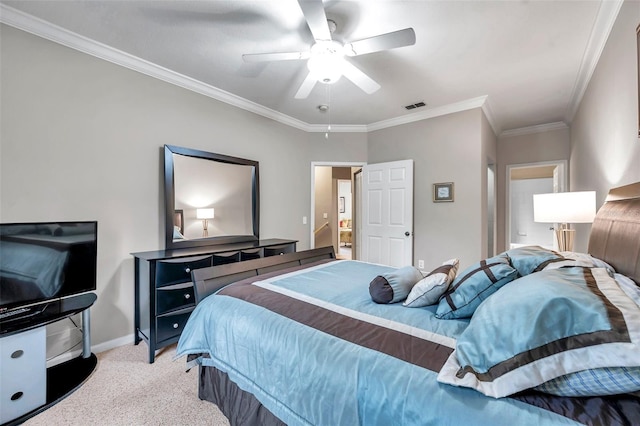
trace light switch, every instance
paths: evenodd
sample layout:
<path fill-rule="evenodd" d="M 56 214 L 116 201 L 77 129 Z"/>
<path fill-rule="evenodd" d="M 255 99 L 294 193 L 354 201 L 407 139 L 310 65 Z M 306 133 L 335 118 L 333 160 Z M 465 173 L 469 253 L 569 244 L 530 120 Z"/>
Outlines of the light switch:
<path fill-rule="evenodd" d="M 323 213 L 323 218 L 326 219 L 328 218 L 328 213 Z"/>
<path fill-rule="evenodd" d="M 305 225 L 307 224 L 307 217 L 305 216 L 303 216 L 302 220 L 302 224 Z"/>

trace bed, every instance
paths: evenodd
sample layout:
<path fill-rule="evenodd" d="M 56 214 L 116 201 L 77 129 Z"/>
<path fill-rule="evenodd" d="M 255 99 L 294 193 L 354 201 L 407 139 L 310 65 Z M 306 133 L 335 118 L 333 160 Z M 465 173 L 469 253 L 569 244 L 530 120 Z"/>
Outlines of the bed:
<path fill-rule="evenodd" d="M 181 336 L 176 357 L 187 357 L 188 367 L 199 366 L 198 397 L 216 403 L 232 424 L 347 425 L 403 424 L 544 425 L 575 424 L 602 425 L 633 425 L 640 421 L 640 290 L 640 183 L 612 190 L 592 225 L 588 253 L 556 253 L 536 246 L 512 249 L 457 272 L 457 263 L 448 261 L 410 287 L 399 269 L 353 261 L 336 261 L 331 247 L 192 271 L 198 303 Z M 372 300 L 387 297 L 391 287 L 391 303 L 377 303 Z M 411 292 L 426 282 L 417 298 Z M 430 292 L 441 287 L 439 298 Z M 375 286 L 386 280 L 386 287 Z"/>

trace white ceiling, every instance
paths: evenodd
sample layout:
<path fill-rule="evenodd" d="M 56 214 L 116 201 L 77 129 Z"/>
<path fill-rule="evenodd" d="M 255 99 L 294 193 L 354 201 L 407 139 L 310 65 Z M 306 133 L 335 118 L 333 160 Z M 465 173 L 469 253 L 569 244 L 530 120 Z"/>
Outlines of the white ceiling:
<path fill-rule="evenodd" d="M 97 1 L 48 0 L 44 1 L 3 1 L 0 10 L 0 21 L 241 107 L 309 131 L 320 130 L 329 122 L 337 130 L 365 131 L 482 105 L 496 132 L 571 121 L 621 4 L 619 0 L 519 1 L 407 1 L 397 0 L 342 1 L 324 0 L 326 15 L 338 24 L 333 39 L 352 41 L 409 27 L 415 28 L 416 45 L 351 58 L 351 62 L 380 84 L 382 88 L 369 96 L 344 77 L 332 85 L 317 84 L 307 99 L 293 99 L 307 72 L 305 61 L 287 61 L 264 63 L 244 63 L 241 54 L 307 50 L 313 41 L 297 0 L 257 1 Z M 408 111 L 403 106 L 424 101 L 427 107 Z M 329 115 L 316 109 L 319 104 L 330 104 Z"/>

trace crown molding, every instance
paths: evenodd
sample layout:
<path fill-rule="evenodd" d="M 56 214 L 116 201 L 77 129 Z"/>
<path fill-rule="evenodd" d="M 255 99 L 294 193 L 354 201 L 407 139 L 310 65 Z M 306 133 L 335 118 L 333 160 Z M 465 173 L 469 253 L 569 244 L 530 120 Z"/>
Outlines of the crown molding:
<path fill-rule="evenodd" d="M 625 0 L 602 0 L 583 57 L 576 81 L 571 96 L 571 100 L 565 113 L 565 122 L 571 123 L 579 107 L 598 62 L 603 51 L 610 33 L 624 1 Z"/>
<path fill-rule="evenodd" d="M 306 132 L 327 132 L 327 125 L 310 124 L 197 80 L 83 36 L 0 3 L 0 22 L 62 45 L 115 64 L 211 98 Z M 478 97 L 366 125 L 331 125 L 331 132 L 368 132 L 477 108 L 482 108 L 495 133 L 498 134 L 500 129 L 496 122 L 495 117 L 488 103 L 488 95 Z"/>
<path fill-rule="evenodd" d="M 569 127 L 566 123 L 562 122 L 554 122 L 545 124 L 531 126 L 503 131 L 499 136 L 501 138 L 507 138 L 524 135 L 540 133 L 557 130 L 568 129 Z"/>
<path fill-rule="evenodd" d="M 326 125 L 310 124 L 194 79 L 65 29 L 0 3 L 0 22 L 76 50 L 178 86 L 306 132 L 326 132 Z M 333 132 L 369 132 L 481 107 L 495 134 L 501 137 L 508 137 L 558 129 L 558 123 L 510 130 L 502 132 L 488 101 L 487 95 L 366 125 L 331 125 Z M 587 46 L 565 116 L 565 120 L 568 124 L 573 120 L 597 64 L 624 0 L 602 0 Z"/>
<path fill-rule="evenodd" d="M 207 84 L 101 43 L 55 25 L 0 3 L 0 22 L 73 49 L 110 62 L 206 96 L 301 130 L 308 131 L 308 124 L 304 122 Z"/>
<path fill-rule="evenodd" d="M 366 125 L 341 125 L 333 124 L 328 123 L 328 124 L 307 124 L 306 131 L 312 133 L 325 133 L 329 130 L 329 133 L 365 133 L 369 131 Z M 328 128 L 329 124 L 330 124 L 330 131 Z"/>
<path fill-rule="evenodd" d="M 432 118 L 449 114 L 483 107 L 488 97 L 487 95 L 451 104 L 425 110 L 420 112 L 381 121 L 367 125 L 368 131 L 374 131 L 396 126 Z"/>
<path fill-rule="evenodd" d="M 482 105 L 482 109 L 493 131 L 496 136 L 500 135 L 502 130 L 500 125 L 496 119 L 488 96 L 487 95 L 485 101 Z"/>

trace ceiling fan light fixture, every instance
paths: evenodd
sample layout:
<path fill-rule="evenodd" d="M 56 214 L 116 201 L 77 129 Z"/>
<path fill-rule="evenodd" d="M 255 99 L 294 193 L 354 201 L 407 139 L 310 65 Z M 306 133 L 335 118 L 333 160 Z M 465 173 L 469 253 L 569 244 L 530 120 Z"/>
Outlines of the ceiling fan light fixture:
<path fill-rule="evenodd" d="M 339 80 L 342 75 L 344 60 L 343 48 L 341 44 L 335 41 L 318 41 L 311 47 L 311 55 L 307 62 L 307 67 L 317 81 L 327 84 L 332 84 Z"/>

